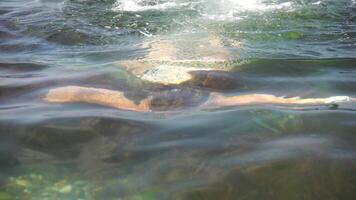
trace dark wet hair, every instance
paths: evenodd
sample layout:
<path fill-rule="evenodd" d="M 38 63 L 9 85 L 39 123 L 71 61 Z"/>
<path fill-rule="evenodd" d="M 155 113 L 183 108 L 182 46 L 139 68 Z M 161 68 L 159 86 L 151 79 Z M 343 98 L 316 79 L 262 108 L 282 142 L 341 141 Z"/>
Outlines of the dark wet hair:
<path fill-rule="evenodd" d="M 195 107 L 206 101 L 208 99 L 209 93 L 208 91 L 195 89 L 191 88 L 185 88 L 176 88 L 160 92 L 158 92 L 154 93 L 151 97 L 152 99 L 150 105 L 151 109 L 154 110 L 158 111 L 171 110 L 181 109 L 185 107 Z"/>

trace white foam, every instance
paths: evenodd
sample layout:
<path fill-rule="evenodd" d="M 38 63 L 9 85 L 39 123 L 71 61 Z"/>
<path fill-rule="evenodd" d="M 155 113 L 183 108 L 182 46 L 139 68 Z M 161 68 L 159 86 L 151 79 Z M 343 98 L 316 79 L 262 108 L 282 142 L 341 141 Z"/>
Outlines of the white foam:
<path fill-rule="evenodd" d="M 280 9 L 288 7 L 289 7 L 293 4 L 291 2 L 287 2 L 279 4 L 267 4 L 263 2 L 265 1 L 259 0 L 250 0 L 244 1 L 240 0 L 222 0 L 223 3 L 225 4 L 225 2 L 228 6 L 232 6 L 233 9 L 245 10 L 256 11 L 260 11 L 271 10 Z"/>
<path fill-rule="evenodd" d="M 215 10 L 208 10 L 202 15 L 210 19 L 215 20 L 226 20 L 237 19 L 241 18 L 240 14 L 247 11 L 254 12 L 259 12 L 259 13 L 276 10 L 283 9 L 289 9 L 293 8 L 293 3 L 291 2 L 287 2 L 276 4 L 267 3 L 263 0 L 218 0 L 216 5 Z"/>
<path fill-rule="evenodd" d="M 158 3 L 154 5 L 149 4 L 147 0 L 117 0 L 113 7 L 113 11 L 128 11 L 135 12 L 149 10 L 164 10 L 186 6 L 192 5 L 193 6 L 198 4 L 204 7 L 211 8 L 205 13 L 207 16 L 209 11 L 215 12 L 214 11 L 222 11 L 221 15 L 222 14 L 230 15 L 234 12 L 243 11 L 263 11 L 279 9 L 290 7 L 292 6 L 292 2 L 287 2 L 276 4 L 269 4 L 265 3 L 265 0 L 194 0 L 190 1 L 186 0 L 175 0 L 165 1 L 161 3 Z"/>
<path fill-rule="evenodd" d="M 247 12 L 263 13 L 268 12 L 272 12 L 277 10 L 292 11 L 301 7 L 305 6 L 305 3 L 299 3 L 294 0 L 285 1 L 279 0 L 280 1 L 270 0 L 163 0 L 159 1 L 155 0 L 116 0 L 116 3 L 112 6 L 112 10 L 115 11 L 141 12 L 151 10 L 168 11 L 166 10 L 175 9 L 186 8 L 192 10 L 196 10 L 200 15 L 204 19 L 214 20 L 218 21 L 233 20 L 244 18 Z M 326 0 L 313 0 L 308 3 L 311 6 L 318 6 Z M 350 0 L 353 4 L 356 0 Z"/>
<path fill-rule="evenodd" d="M 184 2 L 180 3 L 175 1 L 166 2 L 154 5 L 146 5 L 144 0 L 117 0 L 117 1 L 113 6 L 113 10 L 116 11 L 125 11 L 136 12 L 148 10 L 164 10 L 173 8 L 178 7 L 184 6 L 189 4 L 190 3 Z"/>

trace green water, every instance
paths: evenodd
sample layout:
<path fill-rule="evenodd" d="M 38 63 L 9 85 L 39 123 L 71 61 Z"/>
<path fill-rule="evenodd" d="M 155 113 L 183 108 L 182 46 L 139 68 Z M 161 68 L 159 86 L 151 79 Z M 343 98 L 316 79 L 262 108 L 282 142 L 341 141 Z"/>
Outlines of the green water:
<path fill-rule="evenodd" d="M 101 106 L 77 103 L 69 104 L 50 104 L 43 101 L 44 95 L 52 88 L 69 85 L 76 85 L 125 91 L 132 100 L 138 100 L 145 94 L 171 91 L 177 88 L 152 84 L 143 81 L 115 65 L 117 61 L 143 58 L 150 50 L 141 46 L 144 42 L 163 39 L 175 41 L 181 57 L 194 57 L 197 50 L 212 36 L 220 39 L 232 58 L 227 67 L 232 70 L 229 74 L 240 83 L 228 88 L 221 87 L 213 91 L 228 95 L 266 93 L 282 96 L 323 97 L 344 95 L 356 97 L 356 5 L 354 0 L 253 0 L 249 1 L 235 0 L 116 0 L 1 0 L 0 5 L 0 200 L 94 200 L 213 199 L 330 200 L 352 200 L 356 198 L 356 104 L 350 103 L 294 107 L 275 105 L 239 106 L 212 109 L 189 108 L 172 112 L 138 113 Z M 177 89 L 187 90 L 192 88 L 208 93 L 212 90 L 198 86 L 186 85 Z M 215 49 L 204 49 L 209 53 Z"/>

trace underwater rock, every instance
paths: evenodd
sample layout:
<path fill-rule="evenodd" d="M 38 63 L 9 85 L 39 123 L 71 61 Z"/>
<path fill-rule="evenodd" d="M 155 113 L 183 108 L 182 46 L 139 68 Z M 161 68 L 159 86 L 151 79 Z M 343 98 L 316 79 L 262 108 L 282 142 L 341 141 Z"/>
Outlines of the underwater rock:
<path fill-rule="evenodd" d="M 250 165 L 240 166 L 230 170 L 226 175 L 221 177 L 213 183 L 208 185 L 193 188 L 179 199 L 234 199 L 264 199 L 283 200 L 287 199 L 291 200 L 306 199 L 304 200 L 325 199 L 329 199 L 335 197 L 334 199 L 354 199 L 356 193 L 355 186 L 355 177 L 354 173 L 355 167 L 355 163 L 345 161 L 324 159 L 313 157 L 306 157 L 301 159 L 290 159 L 259 163 Z"/>
<path fill-rule="evenodd" d="M 15 179 L 13 179 L 13 184 L 17 186 L 18 187 L 25 188 L 29 186 L 30 186 L 30 182 L 25 179 L 19 178 Z"/>
<path fill-rule="evenodd" d="M 63 45 L 68 45 L 87 44 L 93 44 L 96 38 L 94 40 L 93 36 L 92 36 L 87 33 L 81 32 L 72 28 L 62 28 L 64 29 L 60 29 L 55 32 L 50 33 L 46 38 L 47 41 Z"/>
<path fill-rule="evenodd" d="M 96 137 L 97 133 L 92 128 L 96 123 L 95 119 L 91 121 L 88 119 L 72 119 L 65 120 L 58 120 L 48 121 L 19 128 L 17 136 L 26 149 L 19 152 L 20 161 L 28 164 L 45 160 L 50 161 L 55 161 L 53 155 L 61 157 L 61 159 L 77 156 L 80 150 L 80 144 L 87 142 Z"/>
<path fill-rule="evenodd" d="M 18 164 L 18 162 L 16 154 L 18 151 L 17 141 L 17 137 L 13 134 L 15 133 L 13 126 L 4 123 L 0 123 L 0 168 L 7 167 L 13 167 L 13 166 Z"/>
<path fill-rule="evenodd" d="M 9 194 L 5 192 L 0 192 L 0 199 L 3 200 L 12 200 L 16 198 L 12 198 L 14 197 Z"/>
<path fill-rule="evenodd" d="M 2 185 L 2 189 L 7 192 L 0 192 L 0 200 L 25 199 L 52 199 L 68 199 L 70 196 L 70 199 L 92 199 L 91 197 L 95 193 L 92 189 L 95 185 L 95 184 L 84 179 L 76 173 L 68 168 L 64 168 L 57 166 L 47 166 L 44 168 L 32 168 L 30 173 L 25 172 L 18 176 L 10 177 L 6 180 L 4 180 L 4 185 Z M 42 171 L 39 173 L 32 173 L 33 169 L 35 171 Z"/>
<path fill-rule="evenodd" d="M 75 128 L 73 127 L 40 126 L 32 128 L 30 132 L 24 137 L 26 144 L 37 146 L 37 148 L 43 147 L 49 149 L 54 149 L 62 147 L 65 145 L 81 143 L 92 139 L 95 135 L 94 131 L 89 131 L 82 127 Z"/>
<path fill-rule="evenodd" d="M 63 194 L 70 193 L 72 190 L 72 186 L 70 185 L 66 185 L 62 186 L 56 185 L 53 189 L 53 190 Z"/>

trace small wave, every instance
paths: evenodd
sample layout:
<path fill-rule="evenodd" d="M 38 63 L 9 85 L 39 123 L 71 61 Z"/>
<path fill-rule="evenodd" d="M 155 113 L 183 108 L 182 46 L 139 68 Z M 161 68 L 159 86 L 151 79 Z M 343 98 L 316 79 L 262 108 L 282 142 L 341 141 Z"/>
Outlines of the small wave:
<path fill-rule="evenodd" d="M 267 3 L 263 0 L 235 1 L 237 0 L 206 0 L 184 1 L 180 0 L 168 1 L 158 1 L 136 0 L 117 0 L 113 6 L 112 10 L 117 11 L 140 12 L 150 10 L 157 10 L 162 11 L 174 8 L 180 8 L 186 6 L 198 12 L 205 18 L 213 20 L 221 20 L 236 19 L 239 14 L 246 11 L 261 12 L 270 11 L 280 9 L 288 9 L 293 8 L 294 4 L 292 2 L 272 3 Z"/>
<path fill-rule="evenodd" d="M 292 2 L 274 3 L 266 3 L 265 1 L 261 0 L 238 1 L 232 0 L 220 0 L 215 3 L 216 5 L 210 8 L 209 4 L 207 10 L 202 13 L 203 17 L 212 20 L 224 21 L 227 20 L 234 20 L 242 18 L 242 14 L 246 12 L 255 12 L 259 13 L 283 9 L 293 9 L 294 5 Z"/>
<path fill-rule="evenodd" d="M 292 2 L 288 2 L 273 4 L 268 4 L 264 2 L 266 1 L 260 0 L 238 1 L 230 0 L 229 0 L 221 0 L 221 3 L 223 6 L 224 4 L 226 8 L 229 8 L 233 10 L 248 11 L 261 11 L 274 10 L 278 9 L 289 8 L 293 6 L 293 4 Z"/>
<path fill-rule="evenodd" d="M 183 3 L 175 2 L 166 2 L 155 4 L 151 3 L 147 3 L 147 1 L 143 0 L 118 0 L 113 6 L 112 10 L 115 11 L 127 11 L 134 12 L 150 10 L 164 10 L 173 8 L 177 8 L 188 5 L 190 3 L 182 2 Z"/>

